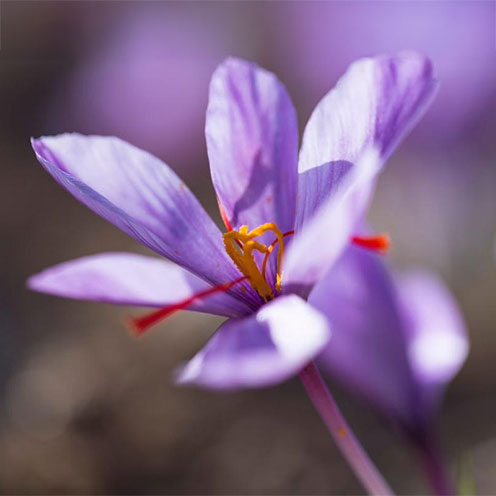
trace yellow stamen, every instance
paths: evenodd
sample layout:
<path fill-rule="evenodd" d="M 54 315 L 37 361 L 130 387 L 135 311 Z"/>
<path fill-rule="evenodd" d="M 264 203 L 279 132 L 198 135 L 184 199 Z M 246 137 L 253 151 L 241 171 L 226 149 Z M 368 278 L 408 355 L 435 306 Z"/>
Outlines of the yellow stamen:
<path fill-rule="evenodd" d="M 274 293 L 267 281 L 265 275 L 266 264 L 268 256 L 273 251 L 275 244 L 279 243 L 279 248 L 277 258 L 277 269 L 275 289 L 280 292 L 282 282 L 281 265 L 284 248 L 283 238 L 284 236 L 275 223 L 266 223 L 249 232 L 247 226 L 241 226 L 239 231 L 232 230 L 224 234 L 224 242 L 226 251 L 240 271 L 248 278 L 251 285 L 265 301 L 274 298 Z M 273 231 L 277 239 L 269 247 L 254 240 L 269 231 Z M 262 272 L 258 267 L 255 261 L 253 251 L 255 250 L 266 255 L 264 262 Z"/>

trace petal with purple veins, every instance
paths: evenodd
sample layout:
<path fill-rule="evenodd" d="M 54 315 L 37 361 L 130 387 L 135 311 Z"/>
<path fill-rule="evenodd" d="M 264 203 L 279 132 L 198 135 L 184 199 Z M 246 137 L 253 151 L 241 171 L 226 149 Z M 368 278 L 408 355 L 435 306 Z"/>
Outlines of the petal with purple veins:
<path fill-rule="evenodd" d="M 301 226 L 318 208 L 326 198 L 336 191 L 340 182 L 353 165 L 360 161 L 361 156 L 369 149 L 376 150 L 377 164 L 369 164 L 376 173 L 400 141 L 416 122 L 433 98 L 438 84 L 433 78 L 430 60 L 414 52 L 404 52 L 394 56 L 383 56 L 362 59 L 354 63 L 331 91 L 322 99 L 313 112 L 305 129 L 298 165 L 298 178 L 299 195 L 297 219 L 297 226 Z"/>
<path fill-rule="evenodd" d="M 337 85 L 316 107 L 305 130 L 299 161 L 299 189 L 296 224 L 297 233 L 288 250 L 285 265 L 285 283 L 303 294 L 316 282 L 323 277 L 342 252 L 357 225 L 362 221 L 372 193 L 376 177 L 385 161 L 401 139 L 411 128 L 431 100 L 437 87 L 429 61 L 420 55 L 410 52 L 391 57 L 385 56 L 361 60 L 353 64 Z"/>
<path fill-rule="evenodd" d="M 224 250 L 220 231 L 187 187 L 166 164 L 150 154 L 114 137 L 84 136 L 77 134 L 66 134 L 33 140 L 33 147 L 41 164 L 57 181 L 79 200 L 95 212 L 147 246 L 213 284 L 218 284 L 238 278 L 238 274 Z"/>
<path fill-rule="evenodd" d="M 97 255 L 89 256 L 63 263 L 47 269 L 29 278 L 28 283 L 29 288 L 36 291 L 69 298 L 104 302 L 122 305 L 132 305 L 152 307 L 161 307 L 178 303 L 210 288 L 209 284 L 179 266 L 167 261 L 141 255 L 125 253 L 103 253 Z M 187 309 L 230 317 L 238 317 L 249 314 L 251 309 L 237 299 L 225 293 L 219 293 L 194 303 Z"/>
<path fill-rule="evenodd" d="M 296 113 L 286 89 L 273 74 L 251 63 L 239 59 L 229 58 L 217 68 L 211 80 L 206 125 L 206 137 L 212 177 L 218 198 L 232 227 L 237 228 L 245 224 L 251 229 L 267 222 L 275 222 L 283 232 L 292 230 L 294 223 L 297 177 L 297 158 L 298 136 Z"/>

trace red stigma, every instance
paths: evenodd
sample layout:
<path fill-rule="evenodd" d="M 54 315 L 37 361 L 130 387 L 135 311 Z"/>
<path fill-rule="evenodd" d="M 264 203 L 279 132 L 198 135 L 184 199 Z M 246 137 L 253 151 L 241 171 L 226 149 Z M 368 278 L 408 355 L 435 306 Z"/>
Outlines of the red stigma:
<path fill-rule="evenodd" d="M 232 230 L 232 227 L 229 220 L 224 208 L 219 199 L 217 199 L 218 206 L 221 217 L 225 225 L 227 230 L 230 231 Z"/>
<path fill-rule="evenodd" d="M 192 304 L 198 300 L 204 299 L 218 292 L 226 292 L 235 285 L 247 279 L 247 277 L 245 276 L 230 282 L 221 284 L 197 293 L 182 301 L 171 305 L 167 305 L 157 310 L 143 316 L 129 319 L 128 324 L 131 330 L 136 336 L 140 336 L 150 329 L 154 325 L 178 311 L 187 309 Z"/>
<path fill-rule="evenodd" d="M 378 235 L 369 237 L 353 236 L 352 238 L 352 242 L 357 245 L 371 250 L 381 252 L 385 252 L 389 250 L 391 242 L 389 236 L 386 234 L 380 234 Z"/>

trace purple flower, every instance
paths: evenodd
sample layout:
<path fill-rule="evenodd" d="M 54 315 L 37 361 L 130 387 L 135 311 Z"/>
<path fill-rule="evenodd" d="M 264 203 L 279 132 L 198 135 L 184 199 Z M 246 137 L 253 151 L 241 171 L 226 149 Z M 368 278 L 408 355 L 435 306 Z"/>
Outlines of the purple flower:
<path fill-rule="evenodd" d="M 392 277 L 379 257 L 351 246 L 326 277 L 311 293 L 309 303 L 326 315 L 333 331 L 332 343 L 322 353 L 319 363 L 323 371 L 338 379 L 350 389 L 367 400 L 394 421 L 399 423 L 411 434 L 417 437 L 429 434 L 444 387 L 460 369 L 468 353 L 468 343 L 463 320 L 450 294 L 438 279 L 425 271 L 413 271 L 398 277 Z"/>
<path fill-rule="evenodd" d="M 325 308 L 312 306 L 304 300 L 322 292 L 319 286 L 329 284 L 326 275 L 359 230 L 377 175 L 388 156 L 431 101 L 437 87 L 428 59 L 411 52 L 358 60 L 315 108 L 305 130 L 299 157 L 296 113 L 285 89 L 273 74 L 243 60 L 229 59 L 216 70 L 212 78 L 206 121 L 206 138 L 213 182 L 228 232 L 223 235 L 186 186 L 167 165 L 151 155 L 116 138 L 70 134 L 33 140 L 34 151 L 43 167 L 76 198 L 152 250 L 167 258 L 170 262 L 129 254 L 100 254 L 59 265 L 30 278 L 31 289 L 67 297 L 165 308 L 135 323 L 142 330 L 172 309 L 187 308 L 229 317 L 205 347 L 180 371 L 179 381 L 222 389 L 263 386 L 278 383 L 298 372 L 324 349 L 331 335 Z"/>
<path fill-rule="evenodd" d="M 416 136 L 432 147 L 446 148 L 446 141 L 454 142 L 476 122 L 479 116 L 493 100 L 496 87 L 496 73 L 488 62 L 494 55 L 494 5 L 490 2 L 460 2 L 452 1 L 430 2 L 389 2 L 364 1 L 360 2 L 288 2 L 274 4 L 274 13 L 277 17 L 279 32 L 274 30 L 271 42 L 285 50 L 290 46 L 292 57 L 279 57 L 280 68 L 290 79 L 295 88 L 301 88 L 302 96 L 312 102 L 330 82 L 335 80 L 343 69 L 353 60 L 371 53 L 403 49 L 407 47 L 420 51 L 431 59 L 442 84 L 442 88 L 436 101 Z M 291 33 L 289 37 L 280 37 L 281 32 Z"/>
<path fill-rule="evenodd" d="M 52 126 L 117 135 L 159 156 L 166 154 L 176 160 L 176 167 L 197 163 L 201 152 L 201 137 L 203 122 L 202 110 L 206 106 L 208 80 L 215 67 L 225 56 L 225 46 L 229 43 L 228 36 L 216 25 L 221 23 L 233 25 L 233 15 L 220 10 L 208 11 L 203 10 L 196 15 L 180 4 L 168 9 L 158 2 L 137 2 L 111 10 L 116 14 L 113 22 L 104 24 L 100 30 L 92 8 L 83 21 L 82 26 L 88 25 L 81 48 L 82 60 L 59 90 L 47 113 Z M 95 46 L 95 39 L 101 38 Z M 194 168 L 183 167 L 189 171 Z"/>

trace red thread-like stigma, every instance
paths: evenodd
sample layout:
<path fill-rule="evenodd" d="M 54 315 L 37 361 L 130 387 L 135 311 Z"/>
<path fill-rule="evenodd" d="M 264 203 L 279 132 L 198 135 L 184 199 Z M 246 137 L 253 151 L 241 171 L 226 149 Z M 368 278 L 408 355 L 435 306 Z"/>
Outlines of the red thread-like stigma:
<path fill-rule="evenodd" d="M 197 301 L 208 297 L 219 292 L 225 292 L 237 284 L 247 279 L 247 277 L 245 276 L 236 280 L 213 287 L 197 293 L 182 301 L 171 305 L 167 305 L 157 310 L 143 316 L 129 319 L 128 323 L 130 328 L 135 335 L 139 336 L 143 334 L 160 321 L 168 317 L 177 311 L 186 309 L 192 304 Z"/>
<path fill-rule="evenodd" d="M 217 197 L 217 201 L 220 214 L 223 221 L 228 231 L 232 231 L 232 227 L 223 206 L 218 198 Z"/>
<path fill-rule="evenodd" d="M 380 234 L 378 235 L 369 237 L 353 236 L 352 238 L 352 242 L 357 245 L 371 250 L 381 252 L 385 252 L 389 250 L 391 242 L 389 236 L 386 234 Z"/>

